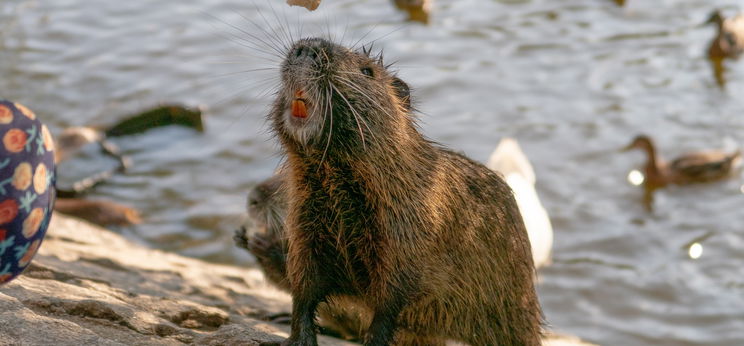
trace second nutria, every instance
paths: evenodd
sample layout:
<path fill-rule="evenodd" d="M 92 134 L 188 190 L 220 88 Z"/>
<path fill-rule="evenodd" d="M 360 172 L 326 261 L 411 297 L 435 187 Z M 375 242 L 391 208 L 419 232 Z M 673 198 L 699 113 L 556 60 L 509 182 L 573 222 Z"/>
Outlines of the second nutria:
<path fill-rule="evenodd" d="M 236 231 L 233 238 L 237 246 L 246 249 L 254 255 L 267 280 L 282 290 L 290 293 L 291 290 L 287 276 L 286 264 L 287 250 L 287 236 L 284 225 L 287 206 L 284 188 L 284 175 L 280 172 L 255 186 L 248 194 L 247 210 L 256 230 L 249 235 L 245 225 Z M 319 325 L 324 333 L 336 336 L 349 340 L 361 340 L 367 327 L 371 320 L 371 313 L 351 303 L 346 304 L 342 300 L 331 304 L 321 303 L 318 308 Z"/>
<path fill-rule="evenodd" d="M 510 189 L 498 175 L 482 165 L 431 142 L 418 132 L 414 118 L 401 96 L 405 83 L 390 73 L 381 60 L 322 39 L 301 39 L 291 47 L 281 68 L 281 86 L 269 118 L 286 155 L 286 182 L 288 207 L 285 226 L 288 234 L 287 275 L 293 298 L 291 334 L 285 345 L 317 345 L 315 315 L 320 302 L 355 304 L 372 315 L 364 341 L 365 345 L 414 344 L 443 344 L 448 338 L 474 345 L 539 345 L 542 317 L 534 286 L 535 274 L 526 231 Z"/>
<path fill-rule="evenodd" d="M 248 194 L 247 212 L 255 225 L 256 231 L 249 236 L 245 226 L 236 231 L 233 240 L 237 246 L 246 249 L 252 253 L 269 281 L 281 289 L 289 292 L 290 288 L 286 271 L 287 238 L 283 227 L 286 208 L 278 207 L 285 204 L 285 195 L 282 190 L 283 178 L 282 174 L 277 174 L 255 186 Z"/>

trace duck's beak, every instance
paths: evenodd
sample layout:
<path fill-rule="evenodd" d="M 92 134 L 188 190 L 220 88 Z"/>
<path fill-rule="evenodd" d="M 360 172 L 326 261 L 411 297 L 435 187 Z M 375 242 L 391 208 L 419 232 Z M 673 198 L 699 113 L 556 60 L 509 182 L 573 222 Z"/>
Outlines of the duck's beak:
<path fill-rule="evenodd" d="M 714 19 L 712 16 L 705 21 L 694 26 L 694 28 L 698 29 L 706 27 L 714 23 Z"/>
<path fill-rule="evenodd" d="M 634 143 L 632 143 L 619 149 L 619 152 L 626 152 L 635 148 Z"/>
<path fill-rule="evenodd" d="M 711 24 L 714 24 L 722 20 L 722 17 L 720 12 L 713 12 L 705 21 L 701 23 L 696 26 L 697 28 L 701 28 L 707 26 Z"/>

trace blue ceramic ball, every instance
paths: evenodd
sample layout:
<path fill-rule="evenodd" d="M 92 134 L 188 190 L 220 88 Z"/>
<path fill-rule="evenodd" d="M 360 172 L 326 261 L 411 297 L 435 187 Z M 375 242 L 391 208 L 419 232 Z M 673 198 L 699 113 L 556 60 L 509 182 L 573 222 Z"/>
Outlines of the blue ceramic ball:
<path fill-rule="evenodd" d="M 39 248 L 51 218 L 55 196 L 54 142 L 46 126 L 41 123 L 29 109 L 17 103 L 0 100 L 0 284 L 7 282 L 18 276 L 29 264 Z"/>

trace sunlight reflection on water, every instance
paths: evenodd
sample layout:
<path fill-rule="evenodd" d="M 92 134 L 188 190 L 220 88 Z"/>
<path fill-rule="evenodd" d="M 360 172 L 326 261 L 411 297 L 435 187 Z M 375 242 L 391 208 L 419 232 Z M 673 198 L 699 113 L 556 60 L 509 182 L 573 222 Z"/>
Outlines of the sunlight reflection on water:
<path fill-rule="evenodd" d="M 696 242 L 690 245 L 688 253 L 690 258 L 695 259 L 696 259 L 700 258 L 703 252 L 703 247 L 700 243 Z"/>
<path fill-rule="evenodd" d="M 627 177 L 628 182 L 635 186 L 640 186 L 645 180 L 644 174 L 637 170 L 633 170 L 631 171 L 630 171 Z"/>

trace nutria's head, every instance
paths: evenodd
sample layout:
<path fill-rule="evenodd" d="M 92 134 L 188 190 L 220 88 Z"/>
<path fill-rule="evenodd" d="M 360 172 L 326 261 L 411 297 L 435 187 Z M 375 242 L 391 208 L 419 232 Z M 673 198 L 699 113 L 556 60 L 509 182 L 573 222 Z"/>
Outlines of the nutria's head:
<path fill-rule="evenodd" d="M 284 178 L 284 174 L 280 172 L 255 186 L 248 194 L 247 209 L 249 215 L 257 227 L 262 228 L 269 232 L 283 232 L 283 224 L 286 213 L 286 201 L 285 194 L 283 190 Z"/>
<path fill-rule="evenodd" d="M 302 150 L 324 149 L 329 147 L 352 149 L 365 148 L 374 143 L 375 139 L 411 124 L 412 120 L 408 115 L 411 111 L 408 86 L 387 69 L 380 56 L 371 56 L 368 50 L 355 51 L 321 38 L 308 38 L 297 41 L 289 50 L 281 68 L 281 87 L 271 115 L 274 129 L 284 143 Z"/>

